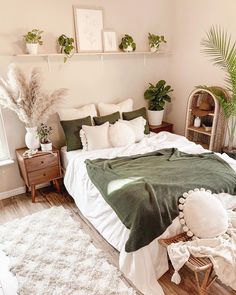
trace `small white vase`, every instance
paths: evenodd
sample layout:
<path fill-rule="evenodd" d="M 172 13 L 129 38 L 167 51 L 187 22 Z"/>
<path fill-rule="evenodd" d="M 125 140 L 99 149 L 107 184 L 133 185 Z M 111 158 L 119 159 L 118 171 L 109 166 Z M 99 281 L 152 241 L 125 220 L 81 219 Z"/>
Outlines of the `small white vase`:
<path fill-rule="evenodd" d="M 133 47 L 131 45 L 127 46 L 129 47 L 123 48 L 123 51 L 128 52 L 132 52 L 133 51 Z"/>
<path fill-rule="evenodd" d="M 47 151 L 51 151 L 52 149 L 52 143 L 51 142 L 49 143 L 41 143 L 41 150 L 45 152 Z"/>
<path fill-rule="evenodd" d="M 26 43 L 27 54 L 28 53 L 33 55 L 37 55 L 38 53 L 38 48 L 39 44 L 37 43 Z"/>
<path fill-rule="evenodd" d="M 164 113 L 164 110 L 160 111 L 156 111 L 148 110 L 148 121 L 150 125 L 157 126 L 162 124 L 163 117 Z"/>
<path fill-rule="evenodd" d="M 26 132 L 27 130 L 25 137 L 25 142 L 27 147 L 31 150 L 35 150 L 39 148 L 40 147 L 40 143 L 39 138 L 37 134 L 37 127 L 33 127 L 29 128 L 26 127 Z"/>

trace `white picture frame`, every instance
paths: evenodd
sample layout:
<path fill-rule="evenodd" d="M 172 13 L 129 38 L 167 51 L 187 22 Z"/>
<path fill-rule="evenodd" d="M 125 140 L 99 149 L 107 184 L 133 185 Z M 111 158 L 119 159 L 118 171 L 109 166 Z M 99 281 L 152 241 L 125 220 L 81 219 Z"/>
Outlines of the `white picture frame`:
<path fill-rule="evenodd" d="M 102 34 L 103 28 L 103 10 L 100 8 L 90 8 L 77 6 L 73 6 L 76 41 L 77 52 L 102 52 L 103 50 Z"/>
<path fill-rule="evenodd" d="M 118 41 L 116 32 L 113 30 L 103 30 L 103 48 L 104 52 L 117 52 L 118 50 Z"/>

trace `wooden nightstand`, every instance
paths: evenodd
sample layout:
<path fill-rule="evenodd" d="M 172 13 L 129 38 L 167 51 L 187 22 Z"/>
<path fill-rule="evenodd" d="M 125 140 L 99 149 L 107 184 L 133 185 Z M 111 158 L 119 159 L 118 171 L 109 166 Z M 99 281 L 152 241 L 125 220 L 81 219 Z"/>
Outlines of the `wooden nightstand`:
<path fill-rule="evenodd" d="M 23 154 L 27 149 L 27 148 L 16 149 L 16 154 L 20 170 L 21 175 L 24 180 L 26 184 L 27 188 L 31 188 L 32 201 L 34 204 L 35 200 L 36 190 L 35 186 L 39 184 L 46 183 L 52 181 L 56 188 L 59 193 L 60 191 L 60 185 L 59 180 L 62 176 L 60 160 L 60 152 L 55 148 L 53 148 L 52 152 L 43 152 L 39 151 L 37 154 L 30 158 L 24 157 Z"/>
<path fill-rule="evenodd" d="M 173 125 L 172 123 L 168 123 L 163 121 L 161 125 L 156 126 L 152 125 L 149 125 L 149 128 L 151 132 L 159 133 L 159 132 L 163 131 L 167 131 L 172 133 L 173 131 Z"/>

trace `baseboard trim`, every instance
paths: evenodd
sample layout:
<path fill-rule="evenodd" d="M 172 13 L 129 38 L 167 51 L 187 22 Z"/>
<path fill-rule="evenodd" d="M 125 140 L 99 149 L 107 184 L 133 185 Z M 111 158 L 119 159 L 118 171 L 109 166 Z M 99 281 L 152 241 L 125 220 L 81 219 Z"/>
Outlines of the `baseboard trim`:
<path fill-rule="evenodd" d="M 26 186 L 21 186 L 23 187 L 19 187 L 9 191 L 4 192 L 0 192 L 0 200 L 7 199 L 7 198 L 15 196 L 26 193 Z M 36 188 L 41 188 L 45 187 L 50 186 L 50 183 L 44 183 L 46 184 L 37 185 Z"/>

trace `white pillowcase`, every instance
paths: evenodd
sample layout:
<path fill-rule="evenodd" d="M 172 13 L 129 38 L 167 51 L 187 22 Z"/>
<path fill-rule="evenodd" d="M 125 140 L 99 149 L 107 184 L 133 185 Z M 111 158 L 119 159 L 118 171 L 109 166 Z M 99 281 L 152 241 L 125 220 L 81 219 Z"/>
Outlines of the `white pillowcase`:
<path fill-rule="evenodd" d="M 100 116 L 105 116 L 113 113 L 119 111 L 120 113 L 124 112 L 128 112 L 133 111 L 133 101 L 132 99 L 128 99 L 126 100 L 121 102 L 117 104 L 99 103 L 98 104 L 98 109 Z"/>
<path fill-rule="evenodd" d="M 135 142 L 138 142 L 142 140 L 145 134 L 144 134 L 146 122 L 146 120 L 141 116 L 134 119 L 127 121 L 129 120 L 124 120 L 120 119 L 117 121 L 123 123 L 130 127 L 133 131 L 135 135 Z"/>
<path fill-rule="evenodd" d="M 93 117 L 97 116 L 97 113 L 96 108 L 94 104 L 89 104 L 78 108 L 62 108 L 58 109 L 58 113 L 61 121 L 74 120 L 82 118 L 89 116 Z"/>
<path fill-rule="evenodd" d="M 131 127 L 121 122 L 117 122 L 114 124 L 109 126 L 109 136 L 110 142 L 113 147 L 119 147 L 124 146 L 135 143 L 135 135 Z"/>
<path fill-rule="evenodd" d="M 83 125 L 81 130 L 80 133 L 81 140 L 83 147 L 83 149 L 89 151 L 98 149 L 102 149 L 111 147 L 109 140 L 109 123 L 107 122 L 99 126 L 89 126 Z"/>

